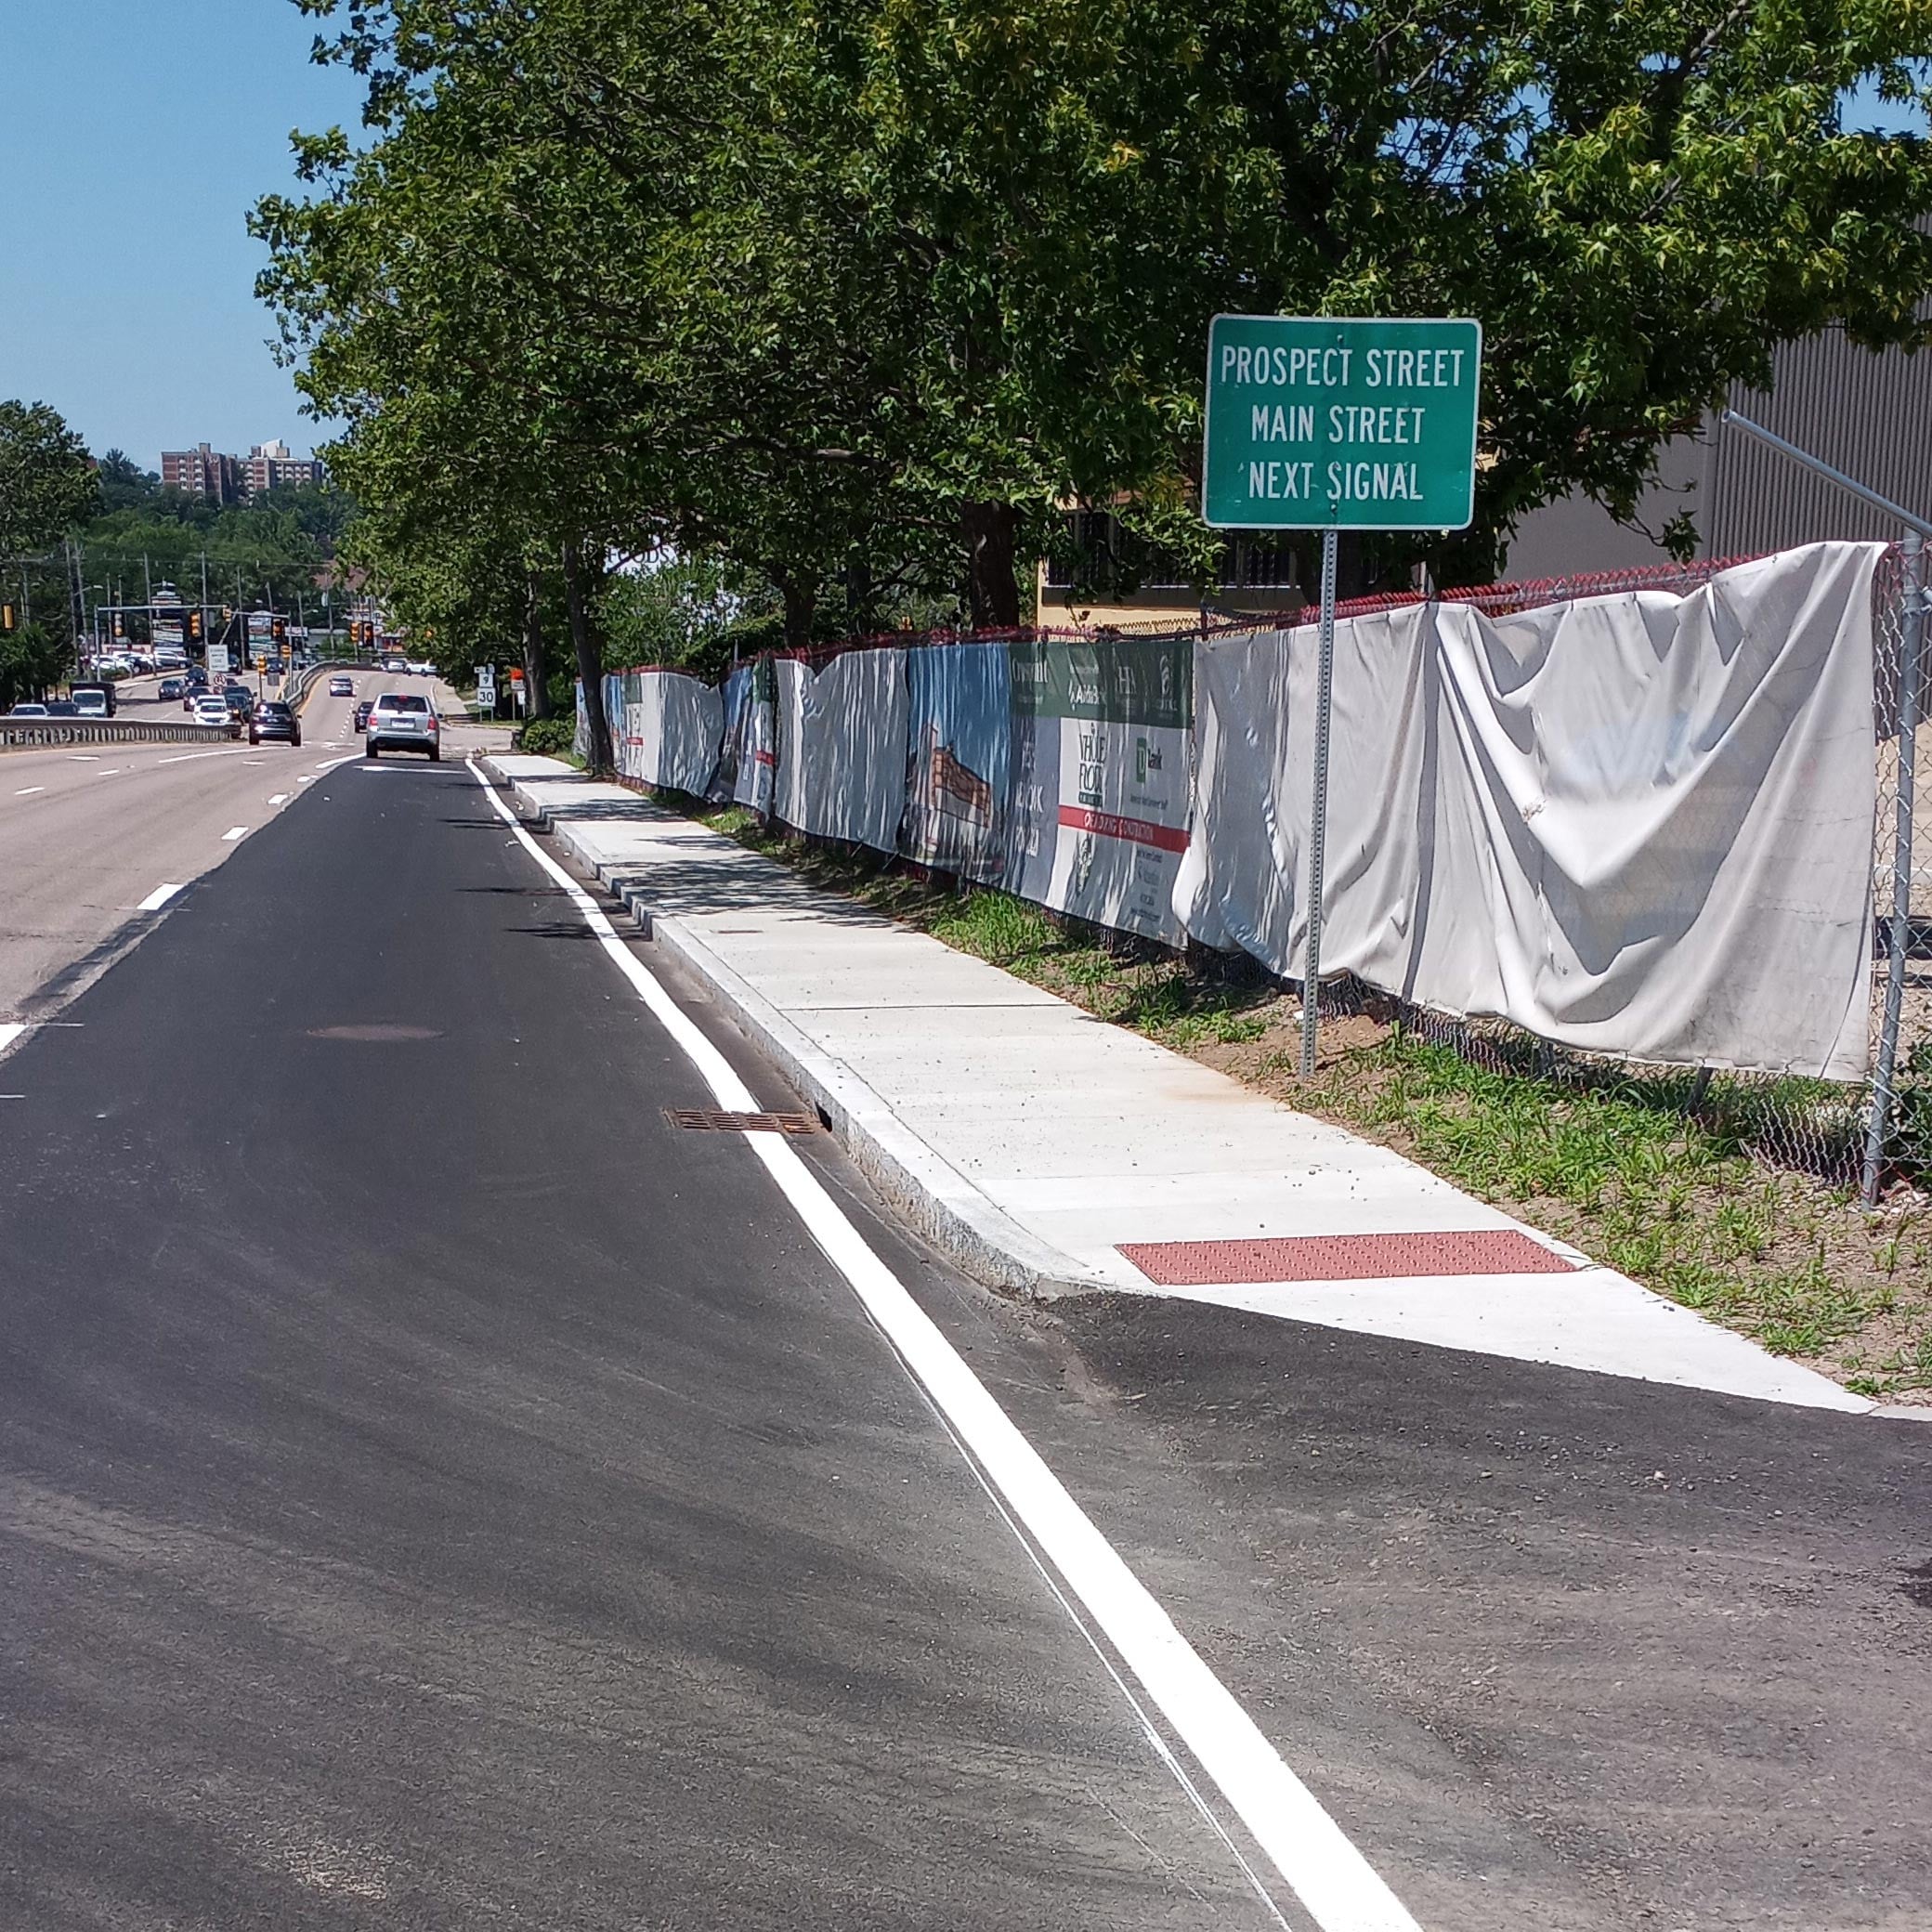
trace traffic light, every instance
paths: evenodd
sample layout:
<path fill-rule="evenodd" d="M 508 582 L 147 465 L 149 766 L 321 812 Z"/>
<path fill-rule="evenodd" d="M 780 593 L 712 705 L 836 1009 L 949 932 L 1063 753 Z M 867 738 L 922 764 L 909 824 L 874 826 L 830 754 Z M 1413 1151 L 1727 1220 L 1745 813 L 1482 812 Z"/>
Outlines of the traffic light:
<path fill-rule="evenodd" d="M 189 642 L 200 643 L 203 638 L 203 614 L 199 608 L 189 611 L 187 616 L 187 636 Z"/>
<path fill-rule="evenodd" d="M 285 618 L 278 614 L 271 619 L 270 633 L 272 640 L 279 644 L 284 640 L 287 629 Z"/>
<path fill-rule="evenodd" d="M 10 602 L 0 603 L 0 633 L 12 633 L 17 628 L 16 607 Z"/>

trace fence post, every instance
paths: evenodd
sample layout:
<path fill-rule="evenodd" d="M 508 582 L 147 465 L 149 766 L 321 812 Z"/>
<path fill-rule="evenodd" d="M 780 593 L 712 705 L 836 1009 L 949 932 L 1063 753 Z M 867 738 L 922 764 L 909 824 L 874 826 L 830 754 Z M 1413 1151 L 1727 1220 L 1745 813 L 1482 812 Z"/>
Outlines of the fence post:
<path fill-rule="evenodd" d="M 1861 1192 L 1865 1207 L 1876 1206 L 1887 1130 L 1895 1097 L 1895 1075 L 1910 934 L 1910 900 L 1913 836 L 1915 736 L 1918 722 L 1925 609 L 1923 541 L 1918 531 L 1907 530 L 1901 542 L 1901 644 L 1899 706 L 1897 795 L 1892 906 L 1888 937 L 1886 998 L 1869 1107 Z"/>

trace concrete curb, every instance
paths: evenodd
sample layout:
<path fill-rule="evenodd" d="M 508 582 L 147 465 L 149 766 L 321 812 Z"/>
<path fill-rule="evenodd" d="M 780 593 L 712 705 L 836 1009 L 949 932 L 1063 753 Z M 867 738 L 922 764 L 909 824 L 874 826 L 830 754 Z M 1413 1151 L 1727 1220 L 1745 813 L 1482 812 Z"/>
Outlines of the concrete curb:
<path fill-rule="evenodd" d="M 849 1065 L 825 1051 L 728 966 L 682 920 L 652 907 L 641 881 L 594 861 L 565 821 L 555 820 L 513 779 L 505 781 L 487 755 L 483 760 L 535 829 L 548 832 L 637 919 L 648 937 L 682 960 L 714 993 L 722 1006 L 813 1106 L 867 1180 L 930 1242 L 971 1274 L 989 1286 L 1044 1301 L 1069 1295 L 1117 1292 L 1116 1285 L 1029 1234 L 918 1136 Z"/>

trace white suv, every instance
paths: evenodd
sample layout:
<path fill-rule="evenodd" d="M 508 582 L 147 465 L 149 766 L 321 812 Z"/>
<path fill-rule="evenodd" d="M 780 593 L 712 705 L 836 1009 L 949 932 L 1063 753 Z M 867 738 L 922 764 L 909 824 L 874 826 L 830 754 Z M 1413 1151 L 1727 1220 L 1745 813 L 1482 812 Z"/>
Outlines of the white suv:
<path fill-rule="evenodd" d="M 439 762 L 438 722 L 428 697 L 413 692 L 389 693 L 377 697 L 367 724 L 365 751 L 368 759 L 375 759 L 383 748 L 424 751 L 432 762 Z"/>

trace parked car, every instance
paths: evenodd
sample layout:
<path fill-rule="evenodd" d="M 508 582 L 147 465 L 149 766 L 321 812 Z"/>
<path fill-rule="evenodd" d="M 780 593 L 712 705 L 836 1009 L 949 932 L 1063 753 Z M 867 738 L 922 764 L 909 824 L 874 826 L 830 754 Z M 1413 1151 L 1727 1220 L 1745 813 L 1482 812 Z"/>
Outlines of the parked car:
<path fill-rule="evenodd" d="M 356 705 L 352 719 L 353 730 L 359 734 L 365 732 L 369 718 L 373 708 L 373 699 L 363 699 Z"/>
<path fill-rule="evenodd" d="M 366 757 L 374 759 L 383 748 L 424 751 L 432 762 L 439 761 L 439 724 L 427 697 L 418 693 L 383 693 L 376 700 L 366 727 Z"/>
<path fill-rule="evenodd" d="M 162 700 L 186 699 L 190 694 L 190 688 L 185 677 L 163 677 L 158 688 L 158 697 Z"/>
<path fill-rule="evenodd" d="M 268 738 L 285 741 L 294 748 L 301 745 L 301 722 L 288 703 L 276 700 L 262 703 L 249 718 L 248 736 L 250 744 L 258 744 Z"/>
<path fill-rule="evenodd" d="M 202 693 L 192 700 L 192 721 L 199 725 L 225 727 L 230 737 L 240 737 L 241 720 L 220 695 Z"/>
<path fill-rule="evenodd" d="M 333 697 L 353 697 L 355 689 L 353 678 L 346 674 L 338 674 L 332 677 L 329 685 L 329 696 Z"/>
<path fill-rule="evenodd" d="M 45 702 L 24 701 L 14 704 L 6 715 L 15 718 L 44 718 L 49 715 L 49 707 Z"/>

